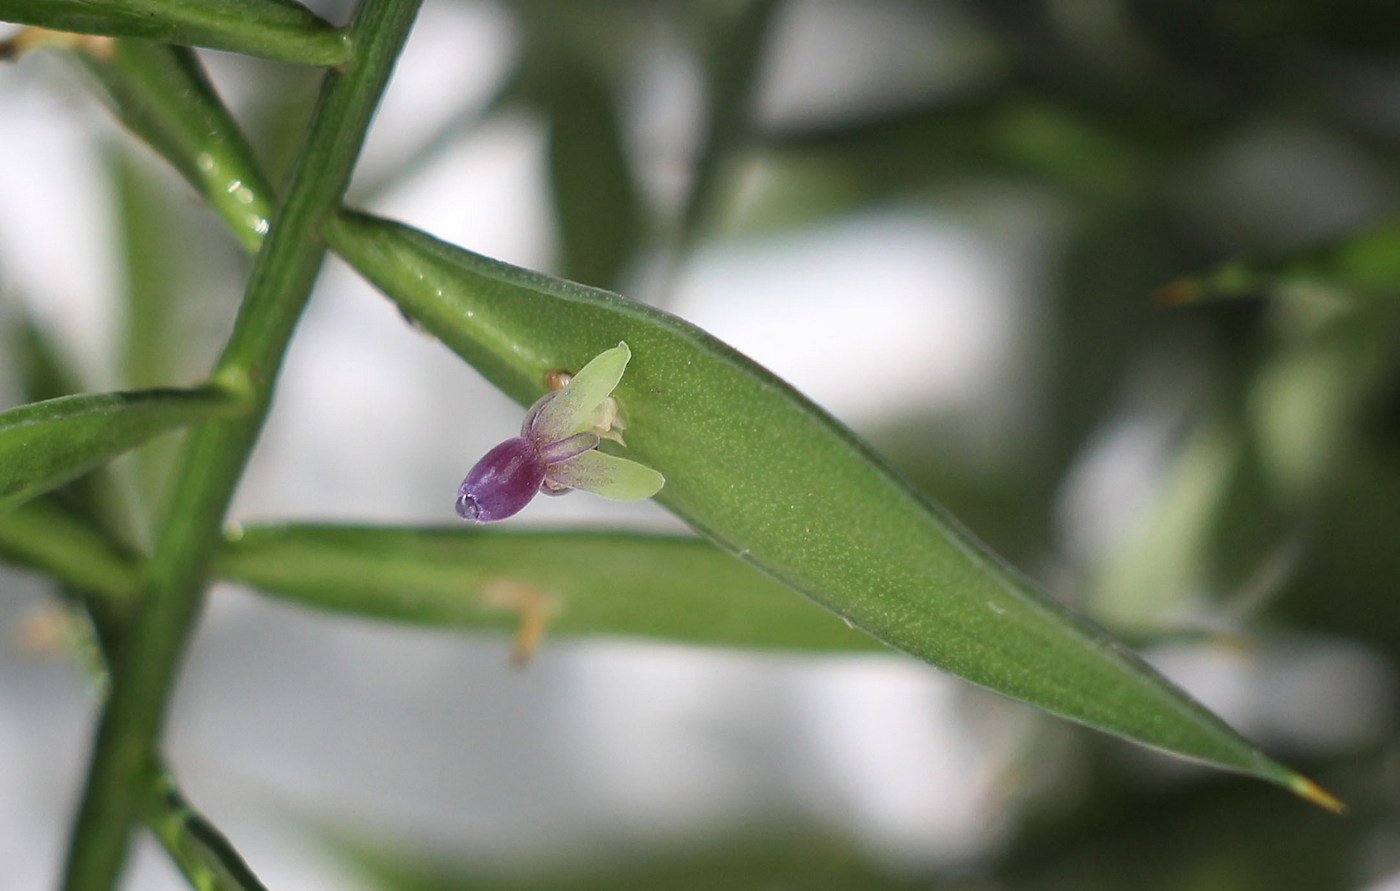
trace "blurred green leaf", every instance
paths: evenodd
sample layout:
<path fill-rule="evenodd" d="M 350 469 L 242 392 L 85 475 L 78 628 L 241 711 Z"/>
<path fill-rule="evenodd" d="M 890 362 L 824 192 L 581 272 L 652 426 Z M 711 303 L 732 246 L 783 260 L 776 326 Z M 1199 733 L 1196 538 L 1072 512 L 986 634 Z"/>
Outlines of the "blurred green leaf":
<path fill-rule="evenodd" d="M 549 169 L 563 255 L 562 274 L 572 280 L 605 287 L 615 286 L 635 254 L 643 229 L 640 201 L 622 141 L 621 123 L 610 88 L 593 66 L 576 61 L 565 52 L 549 66 L 550 80 L 540 92 L 549 120 Z"/>
<path fill-rule="evenodd" d="M 622 298 L 492 261 L 391 222 L 342 213 L 323 229 L 333 248 L 394 299 L 406 314 L 441 339 L 516 400 L 527 405 L 544 393 L 550 371 L 575 370 L 603 349 L 626 339 L 634 358 L 614 396 L 627 423 L 628 455 L 664 473 L 668 482 L 656 499 L 715 541 L 884 641 L 967 680 L 1099 729 L 1234 771 L 1260 776 L 1323 800 L 1309 782 L 1270 760 L 1122 646 L 1047 597 L 911 488 L 846 428 L 764 369 L 683 321 Z M 860 375 L 859 356 L 833 355 L 852 375 Z"/>
<path fill-rule="evenodd" d="M 61 485 L 164 432 L 207 419 L 235 414 L 239 405 L 225 392 L 211 387 L 191 390 L 164 389 L 69 396 L 28 404 L 0 413 L 0 514 Z"/>
<path fill-rule="evenodd" d="M 1400 541 L 1400 450 L 1393 442 L 1384 451 L 1373 446 L 1352 456 L 1339 467 L 1334 484 L 1324 491 L 1311 517 L 1305 550 L 1296 574 L 1290 578 L 1273 612 L 1283 620 L 1367 643 L 1386 652 L 1393 664 L 1400 664 L 1400 597 L 1395 597 L 1395 577 Z"/>
<path fill-rule="evenodd" d="M 16 360 L 14 369 L 21 383 L 26 400 L 34 402 L 70 395 L 84 390 L 79 374 L 58 346 L 32 318 L 26 315 L 17 321 L 9 334 L 8 355 Z"/>
<path fill-rule="evenodd" d="M 879 109 L 840 121 L 776 126 L 760 134 L 762 147 L 780 154 L 825 159 L 836 164 L 874 196 L 918 194 L 932 182 L 965 182 L 980 178 L 1012 178 L 1039 186 L 1051 186 L 1074 198 L 1120 206 L 1150 191 L 1161 164 L 1163 125 L 1160 119 L 1143 121 L 1130 114 L 1083 107 L 1062 97 L 1014 84 L 908 107 Z M 1181 139 L 1168 123 L 1166 139 Z"/>
<path fill-rule="evenodd" d="M 989 887 L 1011 891 L 1309 891 L 1357 887 L 1356 864 L 1367 839 L 1382 828 L 1378 808 L 1368 806 L 1342 820 L 1302 808 L 1277 808 L 1274 798 L 1242 783 L 1216 782 L 1124 791 L 1129 781 L 1120 775 L 1113 788 L 1097 787 L 1078 810 L 1051 805 L 1048 813 L 1032 819 L 991 870 Z"/>
<path fill-rule="evenodd" d="M 222 218 L 247 251 L 256 252 L 269 228 L 274 198 L 243 135 L 218 96 L 194 53 L 184 48 L 126 39 L 112 42 L 104 54 L 80 49 L 76 54 L 103 87 L 114 114 L 127 127 L 164 157 Z"/>
<path fill-rule="evenodd" d="M 336 67 L 350 62 L 350 52 L 342 32 L 292 0 L 240 0 L 236 4 L 223 0 L 0 0 L 0 20 L 58 31 L 114 37 L 144 38 L 170 44 L 198 46 L 278 60 Z"/>
<path fill-rule="evenodd" d="M 1275 594 L 1304 553 L 1317 545 L 1318 507 L 1332 499 L 1337 479 L 1357 457 L 1366 409 L 1376 400 L 1375 393 L 1394 377 L 1394 344 L 1400 331 L 1400 305 L 1309 299 L 1299 294 L 1268 305 L 1258 348 L 1235 347 L 1239 379 L 1215 383 L 1216 406 L 1196 420 L 1168 475 L 1155 517 L 1139 537 L 1110 555 L 1101 571 L 1095 614 L 1115 626 L 1148 627 L 1173 613 L 1172 622 L 1189 617 L 1182 605 L 1251 612 Z M 1373 523 L 1371 534 L 1384 537 L 1385 523 Z M 1219 611 L 1214 621 L 1236 617 Z"/>
<path fill-rule="evenodd" d="M 1200 424 L 1176 458 L 1151 518 L 1138 535 L 1110 551 L 1096 570 L 1088 607 L 1094 617 L 1122 633 L 1160 631 L 1190 620 L 1189 609 L 1200 605 L 1193 601 L 1211 589 L 1208 568 L 1212 532 L 1217 514 L 1225 502 L 1224 492 L 1239 469 L 1241 444 L 1236 426 L 1220 422 Z"/>
<path fill-rule="evenodd" d="M 178 363 L 180 342 L 177 338 L 179 313 L 175 264 L 182 255 L 167 195 L 161 184 L 127 152 L 113 152 L 107 167 L 116 186 L 116 200 L 120 217 L 119 237 L 125 268 L 125 332 L 122 361 L 124 386 L 136 388 L 151 387 L 172 379 Z"/>
<path fill-rule="evenodd" d="M 721 175 L 725 165 L 749 141 L 753 99 L 757 90 L 763 56 L 768 44 L 772 21 L 779 4 L 773 0 L 746 0 L 707 28 L 709 40 L 704 52 L 707 91 L 705 128 L 682 210 L 678 235 L 678 248 L 683 252 L 690 250 L 722 200 L 725 184 Z"/>
<path fill-rule="evenodd" d="M 793 832 L 789 827 L 746 826 L 742 836 L 729 840 L 710 840 L 670 850 L 614 851 L 582 863 L 495 864 L 446 859 L 439 856 L 387 849 L 381 840 L 338 842 L 335 846 L 377 886 L 395 891 L 634 891 L 715 891 L 910 891 L 942 887 L 923 880 L 886 874 L 850 845 L 828 837 Z"/>
<path fill-rule="evenodd" d="M 136 563 L 104 534 L 51 497 L 40 497 L 0 515 L 0 557 L 10 562 L 44 571 L 65 584 L 80 589 L 99 593 L 114 601 L 132 600 L 140 590 L 141 574 Z"/>
<path fill-rule="evenodd" d="M 1394 370 L 1396 337 L 1400 334 L 1400 304 L 1350 306 L 1332 299 L 1310 300 L 1300 296 L 1276 307 L 1276 332 L 1272 351 L 1260 362 L 1251 382 L 1247 410 L 1252 434 L 1257 440 L 1263 472 L 1285 502 L 1304 505 L 1316 498 L 1341 461 L 1345 460 L 1358 435 L 1364 406 L 1373 400 L 1373 394 Z"/>
<path fill-rule="evenodd" d="M 1108 208 L 1078 220 L 1064 246 L 1055 275 L 1053 299 L 1046 310 L 1049 417 L 1040 448 L 1045 468 L 1040 484 L 1053 492 L 1091 437 L 1102 426 L 1125 395 L 1126 384 L 1141 374 L 1143 359 L 1167 348 L 1174 353 L 1191 349 L 1196 333 L 1190 326 L 1194 319 L 1155 308 L 1148 295 L 1179 259 L 1181 236 L 1155 207 L 1132 206 L 1125 208 Z M 1193 352 L 1185 352 L 1188 362 L 1195 359 Z"/>
<path fill-rule="evenodd" d="M 1258 297 L 1286 289 L 1335 289 L 1365 300 L 1393 301 L 1400 297 L 1400 220 L 1388 220 L 1362 229 L 1336 240 L 1278 257 L 1252 261 L 1232 260 L 1205 272 L 1175 280 L 1159 289 L 1158 299 L 1171 304 Z"/>
<path fill-rule="evenodd" d="M 245 528 L 224 545 L 217 560 L 217 574 L 314 607 L 418 623 L 469 628 L 513 629 L 522 621 L 518 605 L 546 610 L 549 633 L 651 636 L 701 644 L 782 649 L 869 649 L 879 644 L 849 628 L 837 618 L 795 597 L 782 585 L 700 539 L 609 533 L 510 532 L 463 527 L 452 529 L 292 525 Z"/>
<path fill-rule="evenodd" d="M 191 257 L 170 205 L 168 183 L 152 176 L 145 158 L 137 159 L 131 152 L 119 150 L 110 153 L 108 163 L 120 217 L 118 239 L 125 263 L 124 302 L 125 329 L 122 345 L 122 386 L 143 389 L 181 378 L 182 354 L 190 339 L 185 336 L 180 298 L 186 286 L 182 265 Z M 111 468 L 118 473 L 131 471 L 119 478 L 131 484 L 129 501 L 142 518 L 136 527 L 148 528 L 174 456 L 175 441 L 170 438 L 153 442 L 139 450 L 130 466 L 119 462 Z"/>

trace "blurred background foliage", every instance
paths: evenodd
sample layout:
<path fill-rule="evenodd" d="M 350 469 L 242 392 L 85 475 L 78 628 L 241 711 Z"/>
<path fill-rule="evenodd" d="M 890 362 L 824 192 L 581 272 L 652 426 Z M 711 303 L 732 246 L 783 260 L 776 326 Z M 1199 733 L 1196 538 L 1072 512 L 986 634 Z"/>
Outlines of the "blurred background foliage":
<path fill-rule="evenodd" d="M 540 1 L 516 4 L 523 49 L 497 104 L 523 103 L 546 120 L 562 275 L 635 293 L 641 264 L 659 265 L 664 306 L 666 268 L 701 243 L 807 227 L 889 205 L 924 206 L 974 229 L 1002 226 L 1007 206 L 1034 217 L 1036 278 L 1020 296 L 1025 404 L 971 449 L 958 423 L 917 406 L 864 432 L 918 484 L 1006 556 L 1120 634 L 1140 642 L 1254 655 L 1286 674 L 1280 653 L 1343 653 L 1391 678 L 1400 652 L 1400 601 L 1396 587 L 1400 486 L 1400 231 L 1393 223 L 1400 187 L 1400 8 L 1371 3 L 1072 0 L 899 3 L 577 3 Z M 414 883 L 373 856 L 393 887 L 665 887 L 1057 889 L 1322 889 L 1363 887 L 1400 868 L 1400 753 L 1394 684 L 1378 684 L 1359 727 L 1273 741 L 1352 804 L 1341 820 L 1283 803 L 1267 790 L 1217 777 L 1183 788 L 1134 781 L 1114 746 L 1079 738 L 1081 774 L 1072 788 L 1030 797 L 1015 831 L 983 861 L 930 876 L 895 878 L 845 862 L 829 843 L 796 844 L 785 833 L 629 870 L 611 867 L 576 882 L 559 876 L 481 885 L 449 871 Z M 694 59 L 705 98 L 684 188 L 648 191 L 626 131 L 639 61 L 660 34 Z M 862 90 L 842 90 L 844 53 L 810 75 L 835 86 L 831 100 L 804 112 L 763 101 L 777 53 L 802 36 L 801 20 L 826 16 L 860 35 L 872 17 L 917 36 L 890 47 L 908 77 L 866 76 Z M 1109 463 L 1135 460 L 1152 485 L 1133 513 L 1082 520 L 1104 501 L 1090 480 Z M 1348 685 L 1293 693 L 1322 701 Z"/>
<path fill-rule="evenodd" d="M 1223 713 L 1349 803 L 1350 813 L 1336 819 L 1249 781 L 1148 770 L 1120 746 L 1075 729 L 1049 728 L 1007 770 L 1011 827 L 975 859 L 899 875 L 847 843 L 783 824 L 736 828 L 735 835 L 594 863 L 482 878 L 481 864 L 433 861 L 329 830 L 332 845 L 387 888 L 724 888 L 1155 889 L 1167 891 L 1400 888 L 1400 734 L 1394 678 L 1400 646 L 1400 232 L 1400 6 L 1364 1 L 938 0 L 934 2 L 523 0 L 503 6 L 520 38 L 508 75 L 485 101 L 474 95 L 398 165 L 360 177 L 354 196 L 369 202 L 499 115 L 531 114 L 544 125 L 560 275 L 667 304 L 676 270 L 705 245 L 821 225 L 883 207 L 917 207 L 1016 245 L 1028 274 L 1018 298 L 1013 406 L 987 406 L 994 424 L 908 402 L 903 413 L 861 431 L 915 482 L 1003 555 L 1116 633 L 1168 659 L 1185 652 L 1246 666 L 1271 699 Z M 190 262 L 158 238 L 125 245 L 133 309 L 126 369 L 131 384 L 156 382 L 192 359 L 144 350 L 178 325 L 196 344 L 233 305 L 168 311 Z M 250 69 L 240 119 L 276 183 L 283 180 L 316 88 L 314 72 L 262 63 Z M 686 144 L 659 158 L 638 142 L 658 45 L 683 65 L 702 98 Z M 134 230 L 174 232 L 186 225 L 125 157 L 113 157 L 120 207 Z M 798 109 L 774 95 L 775 65 L 804 53 L 824 100 Z M 824 35 L 902 38 L 858 53 L 800 44 L 824 20 Z M 67 390 L 36 347 L 30 355 L 36 398 Z M 1283 683 L 1321 662 L 1312 685 Z M 319 3 L 317 11 L 341 21 L 345 10 Z"/>

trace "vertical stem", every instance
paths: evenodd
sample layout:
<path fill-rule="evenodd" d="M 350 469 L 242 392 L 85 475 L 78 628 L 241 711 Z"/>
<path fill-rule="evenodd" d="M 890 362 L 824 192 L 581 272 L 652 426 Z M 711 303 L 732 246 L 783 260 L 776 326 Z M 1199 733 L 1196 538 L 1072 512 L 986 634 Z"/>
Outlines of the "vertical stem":
<path fill-rule="evenodd" d="M 73 827 L 64 887 L 68 891 L 105 891 L 115 884 L 125 859 L 132 825 L 156 767 L 155 749 L 187 637 L 201 606 L 209 561 L 230 499 L 264 419 L 285 350 L 325 254 L 317 233 L 322 219 L 339 205 L 374 110 L 422 0 L 362 0 L 348 33 L 354 59 L 346 69 L 327 73 L 296 174 L 252 271 L 246 295 L 229 342 L 215 372 L 215 380 L 245 396 L 254 407 L 247 416 L 201 425 L 190 433 L 181 453 L 172 503 L 158 533 L 146 597 L 114 664 L 110 697 L 99 724 L 84 797 Z"/>

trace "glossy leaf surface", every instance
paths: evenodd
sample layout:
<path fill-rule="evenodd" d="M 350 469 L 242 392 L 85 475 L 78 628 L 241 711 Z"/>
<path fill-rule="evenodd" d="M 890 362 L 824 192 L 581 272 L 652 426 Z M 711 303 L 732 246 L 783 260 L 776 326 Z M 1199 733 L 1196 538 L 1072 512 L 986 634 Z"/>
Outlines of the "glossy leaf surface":
<path fill-rule="evenodd" d="M 755 363 L 683 321 L 621 297 L 519 269 L 447 245 L 408 227 L 360 215 L 341 214 L 325 230 L 332 247 L 396 301 L 401 309 L 524 405 L 540 396 L 551 371 L 574 370 L 601 350 L 626 339 L 634 358 L 614 395 L 627 430 L 628 454 L 667 476 L 658 500 L 727 550 L 753 563 L 880 640 L 977 684 L 1113 734 L 1313 794 L 1307 781 L 1270 760 L 1135 655 L 1043 594 L 916 491 L 844 426 Z M 856 375 L 859 357 L 842 357 Z"/>
<path fill-rule="evenodd" d="M 121 122 L 167 160 L 224 221 L 246 250 L 256 252 L 269 228 L 274 198 L 244 137 L 216 93 L 196 55 L 189 49 L 136 40 L 113 41 L 104 55 L 82 50 L 77 56 L 102 87 L 113 113 Z"/>

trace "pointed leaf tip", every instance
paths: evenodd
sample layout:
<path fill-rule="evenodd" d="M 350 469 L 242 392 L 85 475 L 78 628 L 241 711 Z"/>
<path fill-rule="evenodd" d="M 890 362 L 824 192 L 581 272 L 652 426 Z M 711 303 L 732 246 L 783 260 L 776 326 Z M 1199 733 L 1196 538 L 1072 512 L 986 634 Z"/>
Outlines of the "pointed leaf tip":
<path fill-rule="evenodd" d="M 1336 814 L 1344 814 L 1347 809 L 1346 804 L 1331 794 L 1314 782 L 1300 775 L 1295 775 L 1288 784 L 1289 789 L 1302 798 Z"/>

